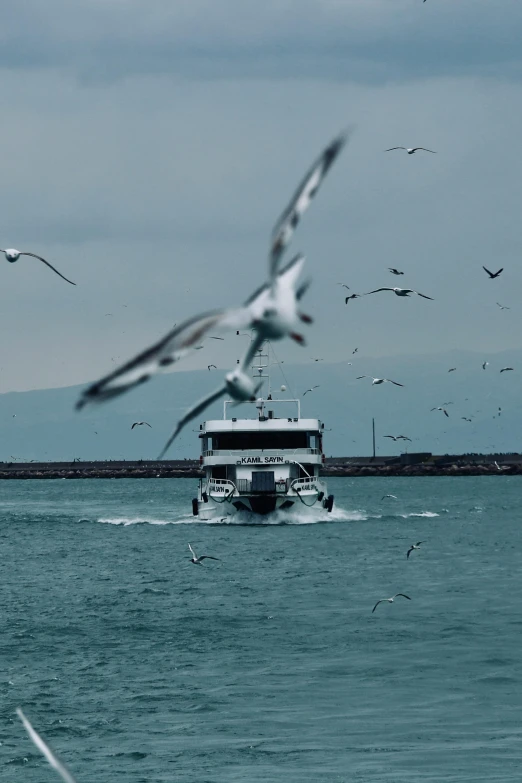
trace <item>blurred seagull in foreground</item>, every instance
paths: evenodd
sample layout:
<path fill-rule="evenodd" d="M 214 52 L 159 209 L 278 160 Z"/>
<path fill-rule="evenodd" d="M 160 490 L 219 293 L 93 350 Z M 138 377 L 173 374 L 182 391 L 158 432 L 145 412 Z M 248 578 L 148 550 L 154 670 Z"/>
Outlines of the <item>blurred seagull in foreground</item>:
<path fill-rule="evenodd" d="M 399 593 L 389 598 L 383 599 L 382 599 L 377 602 L 372 610 L 372 614 L 373 613 L 379 604 L 383 602 L 393 603 L 395 598 L 399 596 L 403 597 L 409 600 L 411 600 L 411 598 L 405 594 Z"/>
<path fill-rule="evenodd" d="M 407 552 L 407 559 L 409 559 L 409 557 L 412 551 L 419 549 L 420 549 L 421 544 L 425 542 L 422 541 L 420 541 L 415 544 L 412 544 Z"/>
<path fill-rule="evenodd" d="M 429 152 L 433 154 L 436 154 L 436 152 L 428 149 L 426 148 L 419 147 L 413 148 L 406 148 L 402 146 L 397 146 L 399 147 L 390 148 L 384 151 L 402 150 L 406 150 L 409 155 L 413 154 L 417 151 L 421 150 Z"/>
<path fill-rule="evenodd" d="M 145 425 L 149 427 L 150 428 L 152 428 L 150 424 L 148 422 L 144 421 L 136 421 L 138 422 L 134 422 L 131 427 L 131 430 L 135 428 L 137 426 L 141 426 Z"/>
<path fill-rule="evenodd" d="M 404 385 L 387 378 L 374 378 L 373 376 L 363 375 L 364 376 L 359 376 L 355 379 L 370 378 L 372 378 L 372 385 L 378 385 L 386 382 L 390 382 L 395 385 L 403 387 Z"/>
<path fill-rule="evenodd" d="M 394 292 L 397 296 L 404 297 L 408 296 L 413 293 L 422 297 L 433 301 L 433 298 L 422 294 L 419 292 L 412 289 L 408 289 L 396 287 L 384 287 L 368 292 L 363 295 L 369 295 L 377 292 L 384 291 L 390 291 Z"/>
<path fill-rule="evenodd" d="M 36 258 L 42 262 L 55 272 L 56 274 L 69 283 L 73 285 L 77 285 L 75 283 L 67 278 L 63 275 L 53 266 L 47 261 L 43 258 L 33 253 L 29 252 L 19 251 L 13 248 L 8 249 L 0 249 L 0 252 L 4 253 L 7 260 L 12 263 L 16 262 L 22 255 Z"/>
<path fill-rule="evenodd" d="M 244 370 L 265 339 L 274 340 L 289 336 L 299 343 L 304 344 L 304 337 L 295 331 L 298 322 L 310 323 L 312 319 L 299 311 L 299 301 L 307 290 L 309 283 L 296 284 L 305 260 L 299 253 L 284 268 L 280 268 L 280 261 L 303 214 L 316 194 L 324 177 L 347 141 L 349 134 L 343 133 L 333 140 L 321 154 L 305 176 L 287 207 L 277 222 L 272 234 L 269 257 L 269 279 L 251 295 L 242 307 L 212 311 L 188 319 L 170 332 L 160 341 L 85 390 L 76 406 L 79 410 L 87 404 L 107 400 L 149 380 L 152 375 L 171 366 L 188 353 L 213 329 L 254 329 L 255 335 L 241 365 Z M 226 391 L 237 401 L 249 400 L 254 392 L 253 382 L 243 373 L 241 379 L 237 370 L 227 375 L 224 387 L 205 398 L 208 405 Z M 203 399 L 196 407 L 195 416 L 206 407 Z"/>
<path fill-rule="evenodd" d="M 190 559 L 192 563 L 197 564 L 202 564 L 203 559 L 209 559 L 218 560 L 220 559 L 212 556 L 205 555 L 201 556 L 198 557 L 194 551 L 190 543 L 188 544 L 191 554 L 192 552 L 193 557 L 191 558 Z"/>
<path fill-rule="evenodd" d="M 51 766 L 56 770 L 65 783 L 75 783 L 74 779 L 67 769 L 35 730 L 20 708 L 16 708 L 16 712 L 23 724 L 30 738 L 34 744 L 46 759 Z"/>

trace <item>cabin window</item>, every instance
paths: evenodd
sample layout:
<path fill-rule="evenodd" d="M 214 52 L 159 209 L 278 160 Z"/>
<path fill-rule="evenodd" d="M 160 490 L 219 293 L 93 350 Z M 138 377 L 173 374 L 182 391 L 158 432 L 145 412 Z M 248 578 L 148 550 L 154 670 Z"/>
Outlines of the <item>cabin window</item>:
<path fill-rule="evenodd" d="M 314 476 L 314 465 L 310 464 L 305 464 L 298 466 L 299 473 L 298 474 L 298 478 L 306 478 Z"/>
<path fill-rule="evenodd" d="M 264 432 L 238 432 L 218 433 L 212 434 L 212 450 L 271 450 L 308 448 L 308 433 L 304 432 L 288 431 Z"/>
<path fill-rule="evenodd" d="M 227 479 L 227 465 L 213 465 L 212 468 L 212 478 L 219 479 Z"/>

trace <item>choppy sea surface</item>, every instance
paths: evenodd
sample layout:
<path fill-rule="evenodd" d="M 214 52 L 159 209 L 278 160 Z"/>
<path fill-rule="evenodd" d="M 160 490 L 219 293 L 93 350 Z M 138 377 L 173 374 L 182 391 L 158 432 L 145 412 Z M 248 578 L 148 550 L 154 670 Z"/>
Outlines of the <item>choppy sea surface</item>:
<path fill-rule="evenodd" d="M 302 511 L 266 518 L 263 525 L 198 521 L 190 515 L 196 480 L 5 481 L 0 483 L 0 780 L 12 783 L 44 783 L 58 778 L 29 740 L 14 711 L 19 705 L 80 783 L 285 781 L 520 781 L 522 751 L 522 478 L 494 477 L 329 479 L 336 501 L 333 513 Z M 199 553 L 219 557 L 196 567 L 189 561 L 188 541 Z M 412 598 L 381 604 L 371 613 L 376 601 L 401 591 Z M 410 544 L 420 541 L 425 542 L 406 559 Z"/>

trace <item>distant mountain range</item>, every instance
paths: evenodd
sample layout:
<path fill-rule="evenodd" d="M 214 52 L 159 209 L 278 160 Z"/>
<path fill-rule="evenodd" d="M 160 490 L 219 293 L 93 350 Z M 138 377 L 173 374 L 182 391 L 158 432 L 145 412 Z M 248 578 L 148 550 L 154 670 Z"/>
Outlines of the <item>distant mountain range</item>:
<path fill-rule="evenodd" d="M 372 418 L 375 418 L 377 454 L 399 454 L 407 446 L 409 451 L 428 451 L 439 454 L 454 453 L 522 451 L 522 399 L 520 393 L 520 379 L 522 375 L 522 351 L 510 351 L 486 356 L 464 350 L 437 354 L 368 358 L 357 353 L 351 358 L 352 364 L 316 362 L 272 367 L 272 396 L 288 399 L 295 395 L 301 398 L 302 416 L 318 417 L 325 422 L 324 446 L 327 456 L 370 455 L 372 448 Z M 96 459 L 155 459 L 181 414 L 194 401 L 216 387 L 227 368 L 222 370 L 178 372 L 160 376 L 137 390 L 89 411 L 75 413 L 74 406 L 82 386 L 0 394 L 0 461 Z M 216 403 L 199 419 L 187 426 L 169 452 L 168 458 L 197 457 L 199 453 L 198 426 L 206 418 L 222 418 L 224 403 Z M 388 383 L 372 386 L 371 379 L 356 380 L 356 376 L 366 375 L 392 378 L 405 388 Z M 234 410 L 238 416 L 254 416 L 253 405 L 244 405 Z M 290 415 L 290 406 L 274 406 L 274 415 Z M 406 435 L 413 440 L 396 443 L 384 435 Z M 133 422 L 147 420 L 153 429 L 146 426 L 131 428 Z M 315 384 L 320 387 L 303 397 L 303 392 Z M 444 406 L 450 416 L 430 408 Z M 513 371 L 499 372 L 505 366 L 514 367 Z M 282 383 L 288 387 L 285 393 L 279 392 Z M 490 362 L 484 371 L 481 366 L 484 361 Z"/>

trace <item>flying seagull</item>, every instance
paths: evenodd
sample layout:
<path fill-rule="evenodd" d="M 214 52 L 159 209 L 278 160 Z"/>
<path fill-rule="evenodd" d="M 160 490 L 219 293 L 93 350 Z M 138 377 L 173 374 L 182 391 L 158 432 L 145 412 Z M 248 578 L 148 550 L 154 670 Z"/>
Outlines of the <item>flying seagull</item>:
<path fill-rule="evenodd" d="M 512 371 L 515 369 L 511 367 L 505 367 L 501 369 L 500 372 L 501 373 L 505 371 Z"/>
<path fill-rule="evenodd" d="M 315 362 L 323 361 L 323 359 L 321 358 L 319 358 L 309 357 Z"/>
<path fill-rule="evenodd" d="M 212 556 L 205 555 L 201 556 L 198 557 L 194 551 L 190 543 L 188 544 L 191 553 L 192 553 L 193 557 L 191 558 L 190 559 L 193 564 L 202 564 L 203 559 L 209 559 L 218 560 L 220 559 Z"/>
<path fill-rule="evenodd" d="M 213 368 L 217 369 L 216 365 L 211 364 L 207 366 L 208 371 L 210 371 L 212 367 Z"/>
<path fill-rule="evenodd" d="M 397 439 L 397 437 L 392 435 L 386 435 L 382 437 L 387 438 L 389 438 L 394 440 L 395 442 Z"/>
<path fill-rule="evenodd" d="M 412 439 L 406 436 L 400 435 L 396 438 L 399 439 L 407 441 L 412 442 Z"/>
<path fill-rule="evenodd" d="M 352 355 L 353 355 L 358 352 L 358 350 L 360 349 L 356 348 L 352 351 Z"/>
<path fill-rule="evenodd" d="M 133 427 L 145 425 L 150 427 L 151 428 L 152 428 L 150 424 L 148 422 L 144 421 L 136 421 L 138 422 L 134 422 L 131 427 L 131 430 L 135 428 Z"/>
<path fill-rule="evenodd" d="M 456 367 L 452 367 L 454 368 L 450 368 L 448 371 L 448 373 L 458 370 L 457 369 Z"/>
<path fill-rule="evenodd" d="M 23 724 L 30 738 L 34 744 L 46 759 L 51 766 L 56 770 L 65 783 L 75 783 L 75 780 L 67 769 L 35 730 L 20 708 L 16 708 L 16 712 Z"/>
<path fill-rule="evenodd" d="M 303 394 L 304 397 L 308 392 L 312 392 L 314 389 L 319 388 L 320 385 L 316 385 L 306 390 Z"/>
<path fill-rule="evenodd" d="M 378 385 L 386 382 L 390 382 L 395 385 L 403 387 L 404 385 L 387 378 L 375 378 L 372 376 L 362 375 L 364 376 L 359 376 L 355 379 L 370 378 L 372 378 L 372 385 Z"/>
<path fill-rule="evenodd" d="M 496 301 L 497 307 L 498 305 L 501 310 L 511 309 L 510 307 L 504 306 L 497 302 Z"/>
<path fill-rule="evenodd" d="M 402 146 L 397 146 L 399 147 L 390 148 L 384 151 L 391 151 L 400 149 L 402 150 L 406 150 L 409 155 L 413 155 L 416 151 L 420 150 L 427 151 L 431 153 L 436 154 L 436 152 L 428 149 L 426 148 L 419 147 L 413 148 L 406 148 Z"/>
<path fill-rule="evenodd" d="M 485 361 L 482 365 L 482 369 L 485 370 L 489 363 L 490 362 Z"/>
<path fill-rule="evenodd" d="M 86 389 L 83 393 L 76 407 L 80 409 L 88 403 L 105 401 L 147 381 L 151 376 L 173 364 L 199 345 L 200 341 L 213 329 L 252 329 L 256 333 L 251 345 L 254 355 L 265 339 L 274 340 L 289 336 L 302 345 L 304 338 L 294 330 L 299 322 L 310 323 L 312 319 L 299 311 L 299 302 L 310 284 L 305 282 L 298 285 L 297 280 L 304 264 L 304 257 L 299 254 L 284 267 L 280 269 L 280 260 L 303 214 L 319 187 L 326 173 L 347 141 L 348 135 L 344 133 L 338 136 L 323 152 L 307 174 L 274 228 L 270 245 L 269 266 L 269 279 L 252 294 L 242 307 L 217 310 L 194 316 L 173 329 L 161 340 Z M 246 386 L 236 400 L 244 399 Z M 231 395 L 234 384 L 228 390 Z M 212 395 L 209 399 L 218 399 Z"/>
<path fill-rule="evenodd" d="M 346 288 L 346 289 L 350 290 L 350 287 L 348 285 L 341 283 L 337 283 L 337 285 L 339 285 Z"/>
<path fill-rule="evenodd" d="M 16 262 L 22 255 L 26 256 L 33 257 L 41 261 L 56 273 L 56 274 L 69 283 L 73 285 L 77 285 L 75 283 L 67 278 L 63 275 L 53 266 L 47 261 L 43 258 L 33 253 L 29 252 L 19 251 L 15 249 L 12 248 L 3 250 L 1 248 L 0 251 L 4 253 L 7 260 L 11 263 Z"/>
<path fill-rule="evenodd" d="M 449 417 L 449 415 L 445 409 L 445 408 L 442 407 L 440 405 L 439 407 L 435 407 L 431 409 L 431 411 L 438 410 L 442 411 L 445 415 L 445 416 Z"/>
<path fill-rule="evenodd" d="M 396 496 L 392 494 L 387 494 L 383 496 L 382 496 L 381 500 L 383 500 L 387 498 L 398 499 L 397 496 Z"/>
<path fill-rule="evenodd" d="M 377 602 L 372 610 L 372 613 L 375 612 L 376 607 L 382 602 L 384 602 L 393 603 L 395 598 L 399 596 L 401 596 L 409 600 L 411 600 L 411 598 L 405 594 L 399 593 L 389 598 L 383 599 L 382 599 Z"/>
<path fill-rule="evenodd" d="M 494 278 L 498 277 L 503 270 L 503 268 L 499 269 L 497 272 L 493 273 L 484 266 L 483 267 L 484 271 L 487 273 L 490 279 L 494 279 Z"/>
<path fill-rule="evenodd" d="M 395 287 L 384 287 L 368 292 L 363 295 L 369 295 L 377 292 L 384 291 L 390 291 L 394 292 L 398 296 L 404 297 L 408 296 L 413 293 L 427 299 L 433 300 L 433 298 L 422 294 L 412 289 L 408 289 Z"/>
<path fill-rule="evenodd" d="M 345 298 L 345 304 L 347 304 L 351 299 L 360 298 L 361 295 L 357 294 L 353 294 L 348 296 Z"/>
<path fill-rule="evenodd" d="M 468 422 L 472 422 L 472 418 L 469 418 L 462 416 L 461 419 L 466 420 Z"/>
<path fill-rule="evenodd" d="M 424 542 L 420 541 L 415 544 L 412 544 L 407 552 L 407 559 L 409 559 L 409 557 L 412 551 L 419 549 L 420 549 L 420 545 Z"/>
<path fill-rule="evenodd" d="M 404 272 L 397 270 L 399 269 L 393 268 L 388 268 L 391 273 L 395 275 L 404 275 Z"/>

